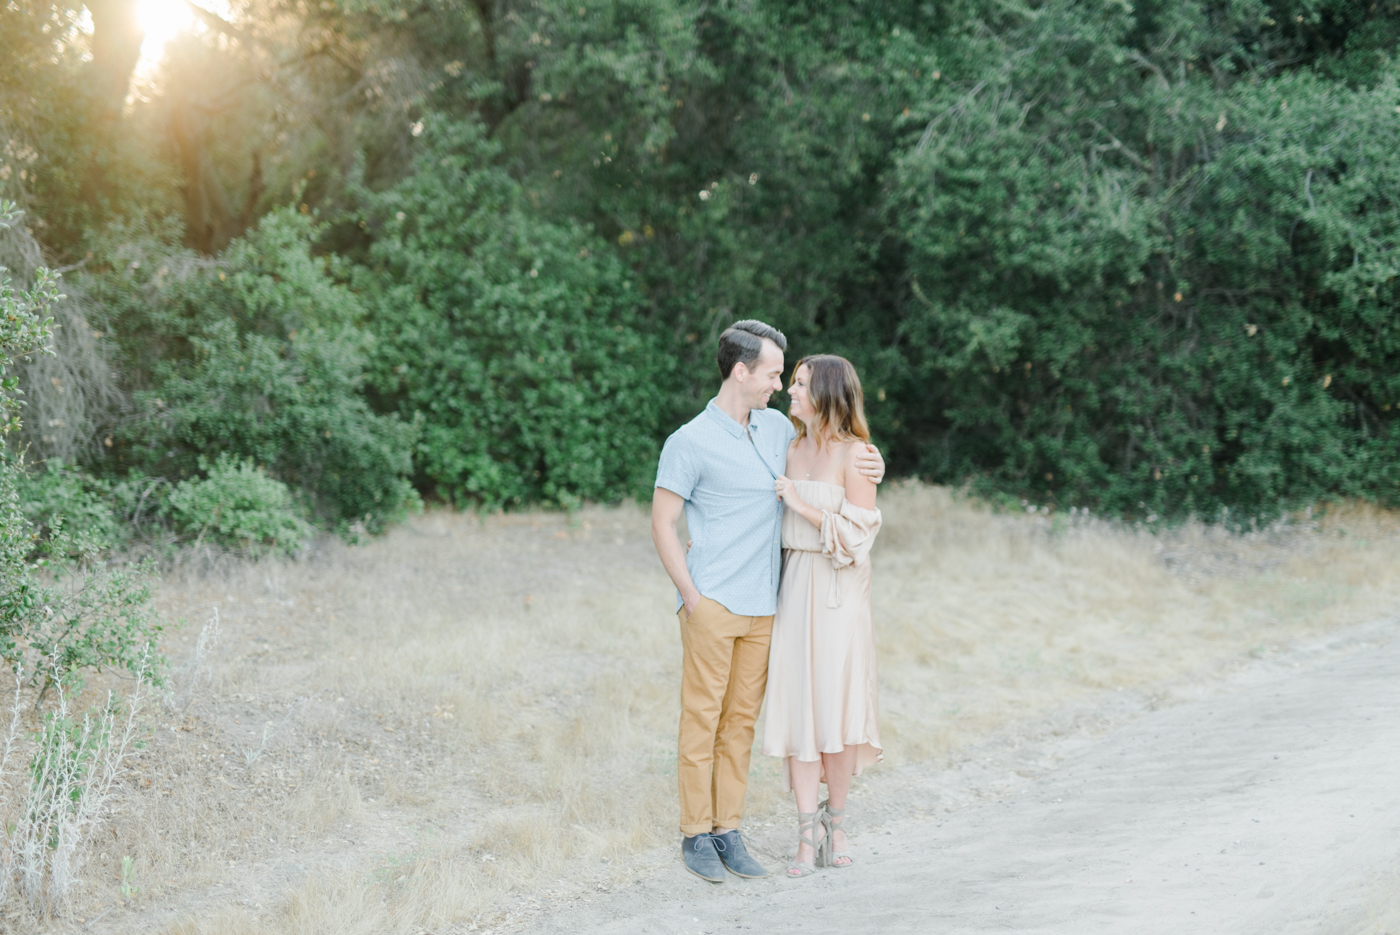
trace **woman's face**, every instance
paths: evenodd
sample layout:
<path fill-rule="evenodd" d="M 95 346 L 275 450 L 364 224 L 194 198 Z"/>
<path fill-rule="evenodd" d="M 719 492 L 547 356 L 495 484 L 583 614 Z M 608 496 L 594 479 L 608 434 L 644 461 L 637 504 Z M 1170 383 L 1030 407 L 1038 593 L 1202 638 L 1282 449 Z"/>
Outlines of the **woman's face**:
<path fill-rule="evenodd" d="M 809 368 L 805 364 L 798 367 L 792 384 L 788 390 L 791 402 L 790 411 L 791 416 L 805 422 L 815 415 L 811 405 L 808 393 Z"/>

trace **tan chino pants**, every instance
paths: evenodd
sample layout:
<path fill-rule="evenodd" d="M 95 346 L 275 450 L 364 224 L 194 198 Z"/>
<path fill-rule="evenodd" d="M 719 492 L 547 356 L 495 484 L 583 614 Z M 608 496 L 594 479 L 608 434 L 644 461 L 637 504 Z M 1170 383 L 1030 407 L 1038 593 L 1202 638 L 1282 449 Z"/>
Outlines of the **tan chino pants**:
<path fill-rule="evenodd" d="M 688 618 L 683 607 L 678 611 L 684 654 L 678 749 L 678 775 L 682 833 L 689 835 L 709 832 L 715 827 L 730 829 L 739 827 L 746 793 L 755 724 L 764 696 L 773 616 L 737 616 L 715 601 L 704 597 Z"/>

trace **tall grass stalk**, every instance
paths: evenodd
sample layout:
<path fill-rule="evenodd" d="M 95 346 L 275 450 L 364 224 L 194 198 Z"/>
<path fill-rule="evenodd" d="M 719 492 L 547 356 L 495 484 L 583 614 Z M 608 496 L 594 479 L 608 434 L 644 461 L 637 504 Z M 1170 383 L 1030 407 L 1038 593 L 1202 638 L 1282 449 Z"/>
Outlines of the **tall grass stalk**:
<path fill-rule="evenodd" d="M 62 914 L 80 884 L 82 871 L 94 830 L 104 820 L 124 763 L 135 744 L 139 728 L 139 716 L 150 691 L 149 666 L 152 650 L 147 646 L 131 692 L 126 698 L 109 689 L 102 707 L 78 713 L 63 679 L 56 674 L 51 683 L 56 687 L 54 706 L 43 714 L 39 728 L 26 739 L 23 729 L 27 705 L 22 667 L 15 667 L 15 688 L 10 701 L 10 718 L 0 762 L 0 809 L 6 817 L 4 846 L 0 853 L 0 906 L 17 896 L 31 913 L 41 917 Z"/>

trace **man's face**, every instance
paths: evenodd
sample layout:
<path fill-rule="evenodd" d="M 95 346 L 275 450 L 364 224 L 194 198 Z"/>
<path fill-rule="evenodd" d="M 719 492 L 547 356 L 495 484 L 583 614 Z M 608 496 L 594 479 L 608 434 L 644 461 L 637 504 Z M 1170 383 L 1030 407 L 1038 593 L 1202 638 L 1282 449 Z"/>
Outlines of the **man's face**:
<path fill-rule="evenodd" d="M 765 409 L 773 393 L 781 391 L 782 387 L 781 379 L 784 367 L 784 358 L 782 350 L 770 340 L 763 338 L 763 348 L 751 369 L 740 363 L 735 366 L 734 375 L 743 390 L 750 409 Z"/>

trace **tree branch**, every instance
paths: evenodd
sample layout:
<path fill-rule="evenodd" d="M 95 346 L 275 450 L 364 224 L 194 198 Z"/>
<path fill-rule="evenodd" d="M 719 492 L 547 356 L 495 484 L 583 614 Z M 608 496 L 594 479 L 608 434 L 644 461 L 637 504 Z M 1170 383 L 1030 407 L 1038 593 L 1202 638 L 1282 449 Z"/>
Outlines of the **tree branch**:
<path fill-rule="evenodd" d="M 255 37 L 219 16 L 203 8 L 191 0 L 186 0 L 188 6 L 194 14 L 210 28 L 248 45 L 260 44 Z"/>
<path fill-rule="evenodd" d="M 1101 150 L 1112 150 L 1121 152 L 1142 170 L 1149 171 L 1149 167 L 1145 161 L 1128 147 L 1110 131 L 1096 120 L 1090 118 L 1089 121 L 1099 130 L 1108 136 L 1112 145 L 1100 147 Z"/>

